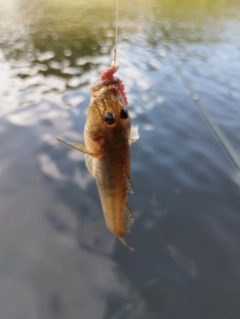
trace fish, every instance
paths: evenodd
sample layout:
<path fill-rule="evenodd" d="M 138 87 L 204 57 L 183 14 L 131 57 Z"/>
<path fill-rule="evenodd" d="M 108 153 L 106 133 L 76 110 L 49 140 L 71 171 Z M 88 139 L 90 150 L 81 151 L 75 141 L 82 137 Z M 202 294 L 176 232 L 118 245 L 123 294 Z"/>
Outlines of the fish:
<path fill-rule="evenodd" d="M 130 233 L 134 218 L 132 213 L 127 203 L 128 194 L 134 194 L 133 186 L 130 180 L 130 155 L 129 146 L 139 139 L 138 126 L 131 131 L 131 123 L 129 113 L 126 107 L 128 103 L 123 83 L 121 79 L 113 74 L 119 69 L 114 66 L 112 66 L 102 73 L 100 78 L 91 86 L 90 91 L 91 97 L 84 129 L 84 139 L 85 145 L 73 142 L 67 142 L 57 138 L 58 142 L 71 147 L 81 152 L 85 153 L 85 161 L 87 168 L 96 180 L 97 187 L 106 224 L 109 230 L 126 246 L 132 251 L 135 250 L 127 244 L 124 237 L 126 232 Z"/>

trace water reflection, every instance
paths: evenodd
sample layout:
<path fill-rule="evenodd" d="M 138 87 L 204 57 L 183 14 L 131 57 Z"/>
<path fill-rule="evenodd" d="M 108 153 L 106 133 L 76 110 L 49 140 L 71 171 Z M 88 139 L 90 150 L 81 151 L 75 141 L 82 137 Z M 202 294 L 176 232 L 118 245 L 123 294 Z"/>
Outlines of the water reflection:
<path fill-rule="evenodd" d="M 180 266 L 181 268 L 187 272 L 190 277 L 195 278 L 197 277 L 197 273 L 198 273 L 197 267 L 194 261 L 190 258 L 184 255 L 178 248 L 171 244 L 167 244 L 167 246 L 166 247 L 169 253 L 172 257 L 176 264 Z"/>
<path fill-rule="evenodd" d="M 239 175 L 200 116 L 184 87 L 169 63 L 169 56 L 178 65 L 185 76 L 238 152 L 240 143 L 239 124 L 239 18 L 238 1 L 179 1 L 129 1 L 121 1 L 120 12 L 119 53 L 120 75 L 124 80 L 129 99 L 132 122 L 140 127 L 141 141 L 132 150 L 132 179 L 137 196 L 133 197 L 130 204 L 137 220 L 130 238 L 137 252 L 131 254 L 114 240 L 104 224 L 97 192 L 93 179 L 86 170 L 83 155 L 56 144 L 55 137 L 83 142 L 82 134 L 89 100 L 89 87 L 110 62 L 114 39 L 115 2 L 51 1 L 19 1 L 0 1 L 1 18 L 0 57 L 1 101 L 0 116 L 0 141 L 2 148 L 0 155 L 0 212 L 0 309 L 4 318 L 87 318 L 220 318 L 239 318 L 239 266 Z"/>

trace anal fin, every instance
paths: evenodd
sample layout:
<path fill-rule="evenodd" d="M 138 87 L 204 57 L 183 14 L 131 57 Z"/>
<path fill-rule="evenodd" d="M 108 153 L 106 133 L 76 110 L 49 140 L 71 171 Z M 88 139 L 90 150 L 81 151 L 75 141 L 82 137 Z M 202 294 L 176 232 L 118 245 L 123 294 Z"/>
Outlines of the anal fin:
<path fill-rule="evenodd" d="M 134 221 L 134 217 L 131 211 L 128 206 L 126 206 L 125 213 L 125 222 L 124 224 L 125 228 L 125 232 L 131 233 L 129 232 L 131 232 L 131 228 Z"/>
<path fill-rule="evenodd" d="M 130 194 L 134 194 L 135 193 L 130 179 L 131 178 L 127 177 L 127 186 L 126 184 L 127 189 L 127 193 Z"/>
<path fill-rule="evenodd" d="M 88 170 L 92 175 L 93 176 L 95 177 L 95 170 L 93 161 L 93 157 L 88 154 L 85 154 L 85 163 Z"/>

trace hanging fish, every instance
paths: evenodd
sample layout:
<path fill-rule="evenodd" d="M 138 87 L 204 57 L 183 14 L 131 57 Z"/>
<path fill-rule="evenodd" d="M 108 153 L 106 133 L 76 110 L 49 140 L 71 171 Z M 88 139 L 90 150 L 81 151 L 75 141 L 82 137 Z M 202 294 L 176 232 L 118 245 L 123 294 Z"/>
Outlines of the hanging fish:
<path fill-rule="evenodd" d="M 61 143 L 85 153 L 85 159 L 86 165 L 91 174 L 95 177 L 106 224 L 110 231 L 120 239 L 123 244 L 127 246 L 130 250 L 135 250 L 128 246 L 124 238 L 124 232 L 130 232 L 134 218 L 127 204 L 128 193 L 133 195 L 134 191 L 130 181 L 130 159 L 129 146 L 139 138 L 137 129 L 131 134 L 130 118 L 127 108 L 127 100 L 122 81 L 113 74 L 117 71 L 117 66 L 112 66 L 102 73 L 100 78 L 93 85 L 90 90 L 91 94 L 91 99 L 84 131 L 84 137 L 85 145 L 74 143 L 70 143 L 57 139 Z"/>

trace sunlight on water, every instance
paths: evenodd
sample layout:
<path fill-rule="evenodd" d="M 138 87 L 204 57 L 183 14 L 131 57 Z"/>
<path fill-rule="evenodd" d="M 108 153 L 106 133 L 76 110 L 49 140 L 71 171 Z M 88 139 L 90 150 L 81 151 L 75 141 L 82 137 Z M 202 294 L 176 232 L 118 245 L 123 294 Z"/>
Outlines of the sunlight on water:
<path fill-rule="evenodd" d="M 131 179 L 135 192 L 130 201 L 135 221 L 131 234 L 127 239 L 136 249 L 134 255 L 127 251 L 106 229 L 94 179 L 85 166 L 84 154 L 62 145 L 55 138 L 83 143 L 83 131 L 90 99 L 90 87 L 111 62 L 115 39 L 115 1 L 9 0 L 0 0 L 0 140 L 2 147 L 0 154 L 0 299 L 1 319 L 77 319 L 113 318 L 144 319 L 200 319 L 204 318 L 231 319 L 240 318 L 239 297 L 239 279 L 240 175 L 211 130 L 205 123 L 193 101 L 200 99 L 213 119 L 222 129 L 236 152 L 240 155 L 240 113 L 239 104 L 240 70 L 239 49 L 240 12 L 238 0 L 179 0 L 127 0 L 119 1 L 118 75 L 123 79 L 129 102 L 128 107 L 132 122 L 133 134 L 142 136 L 131 148 Z M 189 86 L 193 92 L 192 96 L 188 93 Z"/>
<path fill-rule="evenodd" d="M 198 272 L 197 267 L 195 262 L 190 258 L 186 256 L 176 247 L 170 244 L 167 244 L 167 247 L 166 247 L 173 259 L 176 263 L 178 265 L 187 272 L 190 277 L 195 278 L 197 277 Z"/>
<path fill-rule="evenodd" d="M 44 174 L 52 178 L 59 180 L 63 180 L 65 179 L 63 175 L 61 174 L 56 165 L 47 154 L 40 154 L 39 157 L 40 165 L 42 170 Z"/>

